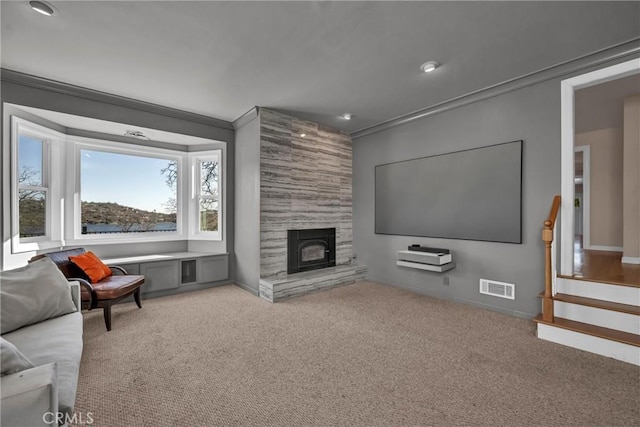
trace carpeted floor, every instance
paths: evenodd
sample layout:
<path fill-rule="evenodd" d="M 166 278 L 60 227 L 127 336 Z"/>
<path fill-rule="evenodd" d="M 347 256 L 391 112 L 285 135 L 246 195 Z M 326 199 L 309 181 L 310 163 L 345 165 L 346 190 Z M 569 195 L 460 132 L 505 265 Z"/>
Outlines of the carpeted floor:
<path fill-rule="evenodd" d="M 640 418 L 640 368 L 631 365 L 535 339 L 533 323 L 472 307 L 434 299 L 367 281 L 274 304 L 267 303 L 233 285 L 145 301 L 141 310 L 131 302 L 114 307 L 112 332 L 105 331 L 101 310 L 85 314 L 85 344 L 75 410 L 81 414 L 91 413 L 95 426 L 297 426 L 320 425 L 379 426 L 429 425 L 434 426 L 609 426 L 638 425 Z"/>

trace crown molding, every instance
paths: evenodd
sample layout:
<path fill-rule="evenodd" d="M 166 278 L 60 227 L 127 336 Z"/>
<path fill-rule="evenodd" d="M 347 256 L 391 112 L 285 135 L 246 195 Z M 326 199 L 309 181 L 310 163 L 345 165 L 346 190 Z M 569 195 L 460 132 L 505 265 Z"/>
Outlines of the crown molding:
<path fill-rule="evenodd" d="M 261 107 L 255 106 L 239 117 L 232 122 L 233 128 L 236 130 L 240 128 L 248 123 L 257 117 L 258 117 L 260 108 Z"/>
<path fill-rule="evenodd" d="M 517 90 L 598 66 L 608 62 L 625 59 L 631 56 L 640 54 L 640 37 L 570 60 L 518 77 L 433 105 L 428 107 L 351 133 L 352 140 L 412 122 L 416 120 L 481 101 Z"/>
<path fill-rule="evenodd" d="M 156 104 L 108 93 L 32 75 L 13 70 L 2 68 L 0 72 L 1 81 L 29 87 L 85 99 L 148 112 L 155 114 L 184 120 L 196 123 L 219 128 L 232 130 L 233 127 L 231 122 Z"/>

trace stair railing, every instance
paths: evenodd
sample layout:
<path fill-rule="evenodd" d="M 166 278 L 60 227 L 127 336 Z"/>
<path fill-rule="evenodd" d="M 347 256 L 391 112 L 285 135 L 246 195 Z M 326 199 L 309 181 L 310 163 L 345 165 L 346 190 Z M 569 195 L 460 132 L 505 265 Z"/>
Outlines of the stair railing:
<path fill-rule="evenodd" d="M 545 249 L 545 287 L 544 291 L 542 313 L 544 321 L 553 323 L 554 319 L 554 314 L 552 280 L 552 246 L 554 235 L 554 229 L 561 202 L 561 195 L 556 195 L 553 200 L 548 218 L 544 222 L 544 226 L 542 232 L 542 240 L 544 241 Z"/>

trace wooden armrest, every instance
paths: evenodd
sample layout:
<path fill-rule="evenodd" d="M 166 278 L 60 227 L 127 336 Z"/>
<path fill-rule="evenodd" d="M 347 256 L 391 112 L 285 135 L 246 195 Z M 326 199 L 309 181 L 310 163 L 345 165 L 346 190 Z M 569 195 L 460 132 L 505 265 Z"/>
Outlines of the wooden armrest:
<path fill-rule="evenodd" d="M 95 307 L 95 304 L 97 304 L 97 296 L 93 287 L 88 281 L 82 278 L 69 278 L 66 280 L 71 281 L 76 281 L 88 291 L 89 295 L 89 310 L 90 310 Z"/>
<path fill-rule="evenodd" d="M 110 265 L 109 267 L 115 275 L 115 271 L 118 271 L 122 273 L 122 275 L 126 275 L 128 274 L 126 270 L 123 267 L 115 265 Z"/>

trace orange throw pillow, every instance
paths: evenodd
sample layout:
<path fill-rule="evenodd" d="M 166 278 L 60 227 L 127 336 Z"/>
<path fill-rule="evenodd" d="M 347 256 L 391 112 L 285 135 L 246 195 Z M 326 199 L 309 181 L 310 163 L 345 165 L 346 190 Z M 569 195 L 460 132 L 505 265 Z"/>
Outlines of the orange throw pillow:
<path fill-rule="evenodd" d="M 78 256 L 70 256 L 69 260 L 79 267 L 90 279 L 91 283 L 96 283 L 105 278 L 112 275 L 111 269 L 102 262 L 93 252 L 90 251 Z"/>

